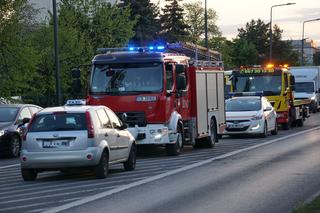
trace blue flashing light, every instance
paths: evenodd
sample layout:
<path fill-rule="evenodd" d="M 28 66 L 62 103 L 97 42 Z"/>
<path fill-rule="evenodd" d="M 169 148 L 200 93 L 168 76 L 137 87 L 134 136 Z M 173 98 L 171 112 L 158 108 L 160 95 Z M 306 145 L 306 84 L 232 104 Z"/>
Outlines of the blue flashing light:
<path fill-rule="evenodd" d="M 129 47 L 129 50 L 132 51 L 134 50 L 134 47 Z"/>
<path fill-rule="evenodd" d="M 166 48 L 163 46 L 157 46 L 157 50 L 164 50 Z"/>
<path fill-rule="evenodd" d="M 150 50 L 154 50 L 154 46 L 149 46 L 148 50 L 149 49 Z"/>

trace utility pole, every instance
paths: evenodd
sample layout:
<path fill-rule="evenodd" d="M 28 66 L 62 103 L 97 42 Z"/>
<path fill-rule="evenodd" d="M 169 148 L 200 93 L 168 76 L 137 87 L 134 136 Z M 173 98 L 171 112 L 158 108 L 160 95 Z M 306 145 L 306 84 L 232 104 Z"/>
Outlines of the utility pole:
<path fill-rule="evenodd" d="M 205 0 L 205 18 L 204 16 L 205 20 L 205 47 L 206 47 L 208 52 L 207 56 L 207 60 L 209 57 L 208 42 L 208 25 L 207 21 L 208 23 L 207 10 L 207 0 Z"/>
<path fill-rule="evenodd" d="M 55 71 L 56 89 L 56 105 L 59 106 L 61 105 L 61 95 L 60 76 L 60 71 L 59 58 L 58 39 L 58 26 L 57 15 L 56 4 L 56 0 L 52 0 L 53 8 L 53 12 L 54 30 L 54 42 L 55 64 Z"/>

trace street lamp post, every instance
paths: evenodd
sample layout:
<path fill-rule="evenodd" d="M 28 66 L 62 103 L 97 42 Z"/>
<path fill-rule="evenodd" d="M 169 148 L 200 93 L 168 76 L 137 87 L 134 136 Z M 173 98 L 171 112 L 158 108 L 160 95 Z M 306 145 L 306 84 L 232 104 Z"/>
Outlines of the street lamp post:
<path fill-rule="evenodd" d="M 310 22 L 319 21 L 320 19 L 320 18 L 316 18 L 318 19 L 314 19 L 303 21 L 302 33 L 302 37 L 301 42 L 302 42 L 301 45 L 301 66 L 305 65 L 304 64 L 304 24 L 308 22 Z"/>
<path fill-rule="evenodd" d="M 208 22 L 207 18 L 208 20 L 207 13 L 207 0 L 205 0 L 205 18 L 204 16 L 205 20 L 205 47 L 208 48 L 208 25 L 207 20 Z"/>
<path fill-rule="evenodd" d="M 286 3 L 284 4 L 275 5 L 271 6 L 270 13 L 270 31 L 269 35 L 270 39 L 270 44 L 269 57 L 269 61 L 272 62 L 272 41 L 273 43 L 272 39 L 273 41 L 272 34 L 272 9 L 275 7 L 284 6 L 293 5 L 297 3 Z"/>
<path fill-rule="evenodd" d="M 56 0 L 52 0 L 53 10 L 54 31 L 54 43 L 55 61 L 55 71 L 56 89 L 56 105 L 61 105 L 61 97 L 60 80 L 60 73 L 59 69 L 60 67 L 59 63 L 59 59 L 58 40 L 58 26 L 57 15 L 56 4 Z"/>

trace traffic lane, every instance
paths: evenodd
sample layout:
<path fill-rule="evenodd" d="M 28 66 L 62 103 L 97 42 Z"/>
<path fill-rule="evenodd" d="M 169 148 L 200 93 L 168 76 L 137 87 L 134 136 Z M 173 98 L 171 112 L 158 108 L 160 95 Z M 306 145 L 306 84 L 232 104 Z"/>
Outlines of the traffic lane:
<path fill-rule="evenodd" d="M 316 130 L 308 133 L 278 142 L 222 160 L 213 162 L 204 166 L 178 174 L 115 194 L 100 200 L 65 211 L 66 212 L 83 212 L 94 211 L 99 212 L 106 208 L 111 212 L 233 212 L 291 212 L 295 206 L 320 190 L 320 149 L 319 142 L 320 131 Z"/>
<path fill-rule="evenodd" d="M 219 140 L 220 143 L 227 143 L 231 142 L 240 138 L 243 139 L 254 140 L 265 141 L 270 139 L 271 138 L 281 137 L 281 136 L 293 133 L 298 131 L 302 131 L 310 128 L 315 127 L 320 125 L 320 113 L 315 113 L 317 114 L 311 114 L 311 115 L 305 122 L 303 127 L 295 127 L 288 130 L 281 130 L 278 132 L 278 136 L 273 136 L 269 134 L 267 138 L 259 138 L 256 136 L 243 136 L 232 138 L 228 136 L 224 136 L 222 137 L 224 138 Z M 139 152 L 139 154 L 138 158 L 142 159 L 147 158 L 145 159 L 152 158 L 157 158 L 160 156 L 166 156 L 166 153 L 163 147 L 149 147 Z M 19 158 L 8 158 L 2 157 L 0 156 L 0 169 L 2 168 L 1 167 L 12 166 L 19 166 L 19 162 L 20 164 Z M 185 146 L 183 150 L 182 149 L 182 154 L 188 153 L 192 152 L 193 148 L 190 146 Z"/>
<path fill-rule="evenodd" d="M 224 139 L 212 149 L 201 149 L 193 150 L 191 146 L 186 146 L 183 152 L 180 156 L 166 156 L 164 148 L 160 148 L 150 155 L 139 157 L 136 171 L 125 172 L 121 165 L 112 166 L 108 178 L 101 180 L 96 180 L 91 172 L 79 172 L 64 174 L 57 172 L 48 172 L 40 173 L 36 181 L 28 183 L 22 180 L 20 172 L 20 167 L 16 166 L 7 168 L 0 167 L 0 212 L 41 212 L 56 206 L 65 204 L 74 201 L 80 200 L 84 197 L 98 194 L 105 191 L 116 190 L 127 184 L 135 183 L 136 181 L 145 180 L 164 173 L 199 162 L 244 148 L 256 145 L 270 139 L 274 139 L 280 137 L 271 135 L 265 139 L 249 137 L 245 137 L 238 139 Z M 292 130 L 280 132 L 280 135 L 287 135 Z M 299 131 L 303 128 L 295 128 L 294 131 Z"/>

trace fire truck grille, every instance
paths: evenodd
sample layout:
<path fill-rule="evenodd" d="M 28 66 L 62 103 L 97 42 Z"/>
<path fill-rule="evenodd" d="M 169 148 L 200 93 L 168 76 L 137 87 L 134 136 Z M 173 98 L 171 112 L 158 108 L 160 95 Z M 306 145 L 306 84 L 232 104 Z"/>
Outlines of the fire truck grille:
<path fill-rule="evenodd" d="M 116 113 L 120 118 L 122 114 L 125 113 L 127 114 L 126 122 L 129 126 L 130 127 L 134 127 L 135 125 L 142 126 L 146 126 L 146 117 L 144 112 L 120 112 Z"/>

